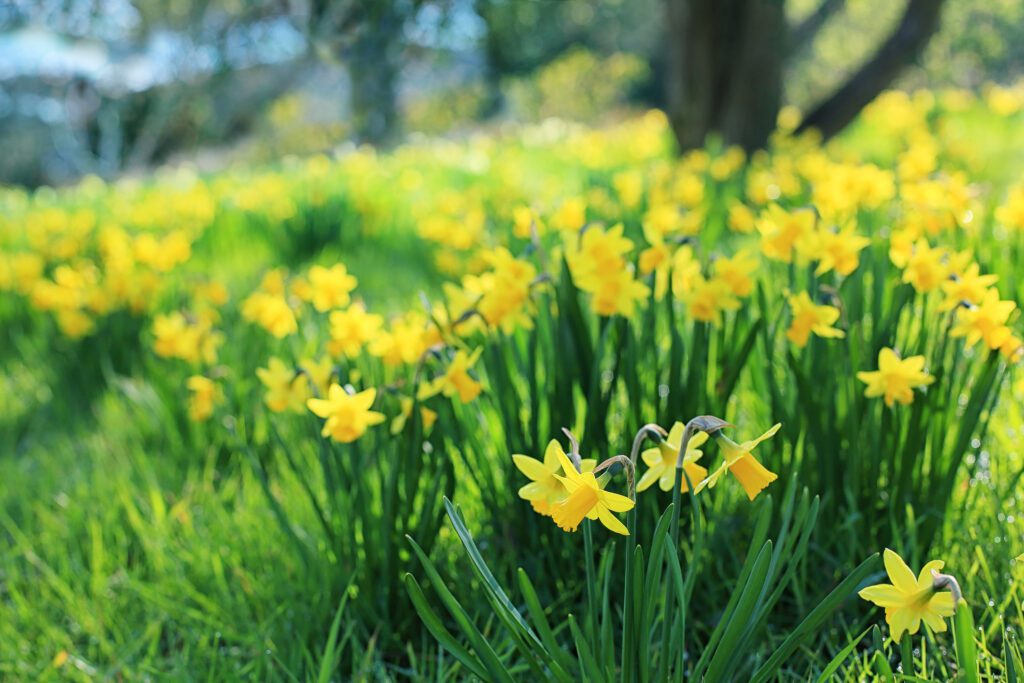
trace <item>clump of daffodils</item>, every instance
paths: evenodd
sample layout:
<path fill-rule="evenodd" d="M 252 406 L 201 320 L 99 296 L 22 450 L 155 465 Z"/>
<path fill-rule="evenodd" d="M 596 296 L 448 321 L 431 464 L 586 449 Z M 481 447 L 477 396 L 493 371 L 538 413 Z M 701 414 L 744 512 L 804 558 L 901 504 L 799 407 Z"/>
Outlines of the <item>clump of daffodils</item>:
<path fill-rule="evenodd" d="M 701 417 L 687 423 L 677 422 L 669 432 L 656 425 L 647 425 L 635 437 L 632 457 L 614 456 L 597 465 L 595 460 L 580 458 L 575 447 L 569 456 L 555 439 L 549 442 L 543 461 L 521 454 L 512 455 L 515 466 L 531 481 L 519 489 L 519 496 L 530 502 L 536 512 L 551 517 L 561 529 L 574 532 L 584 518 L 598 521 L 615 533 L 628 534 L 628 529 L 611 513 L 628 511 L 634 507 L 636 493 L 648 490 L 657 482 L 661 491 L 671 491 L 678 479 L 681 491 L 688 491 L 691 484 L 695 495 L 707 488 L 713 488 L 726 473 L 733 474 L 751 501 L 778 477 L 754 456 L 755 447 L 777 434 L 782 425 L 777 424 L 756 439 L 740 443 L 734 442 L 721 432 L 730 425 L 717 418 Z M 724 458 L 714 473 L 698 463 L 704 454 L 700 448 L 711 437 L 715 438 Z M 621 464 L 626 475 L 628 497 L 605 490 L 611 478 L 608 471 L 613 464 Z M 634 475 L 639 447 L 645 438 L 653 439 L 656 445 L 638 454 L 648 468 L 634 488 Z"/>

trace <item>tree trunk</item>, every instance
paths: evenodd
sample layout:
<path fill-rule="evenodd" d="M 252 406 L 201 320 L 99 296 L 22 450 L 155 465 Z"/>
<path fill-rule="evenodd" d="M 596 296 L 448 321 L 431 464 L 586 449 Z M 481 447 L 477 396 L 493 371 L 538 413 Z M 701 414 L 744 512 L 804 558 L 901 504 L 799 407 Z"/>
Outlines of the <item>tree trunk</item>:
<path fill-rule="evenodd" d="M 815 108 L 800 125 L 798 132 L 813 129 L 819 130 L 825 139 L 832 137 L 852 121 L 861 110 L 894 81 L 903 68 L 917 59 L 939 26 L 943 0 L 910 0 L 898 27 L 879 48 L 871 59 L 831 96 Z"/>
<path fill-rule="evenodd" d="M 341 58 L 347 61 L 351 84 L 351 106 L 355 138 L 362 143 L 385 146 L 394 142 L 399 132 L 399 121 L 396 89 L 400 65 L 402 17 L 390 1 L 373 3 L 364 20 L 357 29 L 351 45 Z"/>
<path fill-rule="evenodd" d="M 749 150 L 763 147 L 775 125 L 781 102 L 783 57 L 787 33 L 782 0 L 666 0 L 667 39 L 666 44 L 666 98 L 669 117 L 681 150 L 701 147 L 710 133 L 719 134 L 727 144 L 738 144 Z"/>

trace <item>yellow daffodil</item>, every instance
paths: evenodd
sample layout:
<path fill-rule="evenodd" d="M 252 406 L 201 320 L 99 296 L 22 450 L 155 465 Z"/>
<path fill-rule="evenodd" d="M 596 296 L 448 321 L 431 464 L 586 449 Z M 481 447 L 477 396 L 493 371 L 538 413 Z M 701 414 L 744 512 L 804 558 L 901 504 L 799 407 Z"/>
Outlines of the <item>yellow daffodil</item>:
<path fill-rule="evenodd" d="M 476 309 L 490 326 L 509 332 L 520 326 L 530 328 L 529 307 L 530 286 L 536 276 L 536 269 L 530 262 L 515 258 L 506 248 L 496 248 L 485 253 L 483 261 L 492 269 L 477 278 L 467 278 L 463 283 L 477 301 Z"/>
<path fill-rule="evenodd" d="M 309 278 L 308 299 L 318 311 L 322 312 L 347 306 L 350 300 L 350 294 L 357 284 L 356 278 L 350 275 L 344 265 L 339 263 L 328 269 L 322 266 L 313 266 L 309 272 Z"/>
<path fill-rule="evenodd" d="M 752 233 L 755 227 L 756 217 L 752 209 L 743 203 L 735 200 L 729 207 L 728 216 L 728 225 L 731 230 L 742 233 Z"/>
<path fill-rule="evenodd" d="M 368 345 L 368 353 L 381 359 L 386 366 L 394 367 L 403 364 L 409 364 L 418 361 L 428 346 L 425 331 L 426 324 L 422 317 L 409 313 L 391 322 L 389 330 L 379 330 Z"/>
<path fill-rule="evenodd" d="M 631 240 L 623 236 L 624 228 L 622 224 L 618 224 L 604 231 L 598 227 L 591 227 L 585 231 L 579 241 L 577 249 L 570 255 L 570 264 L 574 281 L 581 290 L 592 291 L 597 288 L 610 271 L 621 270 L 625 265 L 624 256 L 632 251 L 634 245 Z"/>
<path fill-rule="evenodd" d="M 652 200 L 652 204 L 645 213 L 642 223 L 645 234 L 653 233 L 663 236 L 679 231 L 682 223 L 682 216 L 677 205 L 666 200 L 662 202 L 656 202 Z"/>
<path fill-rule="evenodd" d="M 396 435 L 403 430 L 408 419 L 412 413 L 413 401 L 412 397 L 400 397 L 400 413 L 391 421 L 390 431 L 392 435 Z M 420 414 L 424 433 L 429 433 L 437 419 L 438 413 L 420 404 Z"/>
<path fill-rule="evenodd" d="M 1008 362 L 1015 363 L 1024 358 L 1024 340 L 1012 335 L 1003 342 L 999 349 L 1000 353 Z"/>
<path fill-rule="evenodd" d="M 718 277 L 706 279 L 698 274 L 694 279 L 690 291 L 683 293 L 681 297 L 687 306 L 688 315 L 701 322 L 707 322 L 717 327 L 721 324 L 722 312 L 740 309 L 740 304 L 728 282 Z"/>
<path fill-rule="evenodd" d="M 562 470 L 562 462 L 559 456 L 560 452 L 564 457 L 564 452 L 558 441 L 553 439 L 548 444 L 544 454 L 543 462 L 529 456 L 518 454 L 512 455 L 514 464 L 531 481 L 519 489 L 518 494 L 522 499 L 529 501 L 536 512 L 551 517 L 553 505 L 562 501 L 568 496 L 568 491 L 557 475 Z M 597 463 L 592 459 L 585 459 L 581 461 L 582 472 L 591 472 Z"/>
<path fill-rule="evenodd" d="M 334 371 L 334 364 L 330 357 L 325 355 L 318 360 L 307 358 L 300 360 L 299 366 L 305 373 L 309 380 L 311 387 L 316 391 L 315 395 L 319 397 L 325 396 L 328 391 Z"/>
<path fill-rule="evenodd" d="M 550 223 L 555 229 L 565 231 L 573 231 L 578 230 L 583 226 L 586 221 L 586 214 L 587 206 L 585 200 L 579 197 L 571 197 L 563 201 L 556 212 L 551 217 Z"/>
<path fill-rule="evenodd" d="M 628 511 L 634 507 L 634 502 L 628 497 L 603 490 L 598 480 L 592 472 L 579 472 L 560 448 L 555 454 L 561 464 L 564 476 L 555 475 L 565 488 L 568 493 L 564 500 L 551 506 L 551 515 L 556 524 L 565 531 L 575 532 L 584 518 L 598 520 L 611 531 L 628 536 L 628 529 L 611 513 Z"/>
<path fill-rule="evenodd" d="M 313 413 L 322 418 L 327 418 L 321 434 L 343 443 L 350 443 L 362 436 L 368 428 L 384 421 L 385 416 L 381 413 L 370 410 L 376 396 L 376 390 L 372 388 L 350 395 L 337 383 L 331 385 L 326 399 L 308 399 L 307 406 Z"/>
<path fill-rule="evenodd" d="M 693 292 L 700 284 L 704 283 L 701 264 L 695 255 L 693 247 L 689 244 L 683 244 L 672 254 L 671 265 L 671 281 L 673 293 L 676 298 L 685 301 L 687 296 Z M 717 280 L 728 288 L 729 286 L 725 280 Z M 659 299 L 663 296 L 663 292 Z"/>
<path fill-rule="evenodd" d="M 945 565 L 940 559 L 927 562 L 916 578 L 901 556 L 888 548 L 884 552 L 884 563 L 891 584 L 878 584 L 864 588 L 859 593 L 860 597 L 885 609 L 885 617 L 890 629 L 890 635 L 893 641 L 899 641 L 905 632 L 910 635 L 918 633 L 922 620 L 932 632 L 942 632 L 946 630 L 945 618 L 953 616 L 955 610 L 953 594 L 934 590 L 932 570 L 939 571 Z"/>
<path fill-rule="evenodd" d="M 718 258 L 713 265 L 715 278 L 720 280 L 726 284 L 736 297 L 748 297 L 753 290 L 754 282 L 753 277 L 758 267 L 758 258 L 746 249 L 741 249 L 730 258 Z"/>
<path fill-rule="evenodd" d="M 355 302 L 345 310 L 332 311 L 329 318 L 330 326 L 330 339 L 327 344 L 328 352 L 335 357 L 346 356 L 350 358 L 356 357 L 365 345 L 371 341 L 380 330 L 383 324 L 383 318 L 379 315 L 368 313 L 362 303 Z"/>
<path fill-rule="evenodd" d="M 731 472 L 740 483 L 751 501 L 770 484 L 778 478 L 776 474 L 764 467 L 753 455 L 753 451 L 759 444 L 775 435 L 781 429 L 781 424 L 777 424 L 756 439 L 737 444 L 723 435 L 720 430 L 714 434 L 723 453 L 724 461 L 719 468 L 694 488 L 697 493 L 706 488 L 713 488 L 726 471 Z"/>
<path fill-rule="evenodd" d="M 945 261 L 946 252 L 943 248 L 931 248 L 925 240 L 919 240 L 914 246 L 903 273 L 902 279 L 903 283 L 910 283 L 917 292 L 924 293 L 931 291 L 939 287 L 948 275 L 949 269 Z"/>
<path fill-rule="evenodd" d="M 1024 230 L 1024 183 L 1015 186 L 1010 189 L 1006 203 L 996 208 L 994 216 L 1000 224 L 1015 230 Z"/>
<path fill-rule="evenodd" d="M 808 209 L 800 209 L 789 212 L 773 203 L 757 222 L 757 228 L 761 235 L 761 248 L 766 257 L 789 264 L 794 259 L 794 250 L 812 236 L 816 219 L 814 212 Z"/>
<path fill-rule="evenodd" d="M 155 337 L 154 348 L 157 354 L 161 356 L 181 359 L 193 363 L 205 362 L 211 364 L 216 361 L 218 349 L 223 342 L 223 334 L 212 330 L 209 322 L 187 317 L 178 311 L 170 314 L 156 316 L 153 325 L 153 332 Z"/>
<path fill-rule="evenodd" d="M 624 208 L 629 209 L 634 209 L 639 205 L 643 195 L 643 174 L 637 170 L 630 170 L 617 173 L 612 177 L 612 185 Z"/>
<path fill-rule="evenodd" d="M 256 369 L 257 376 L 266 389 L 264 400 L 267 406 L 271 411 L 278 412 L 289 410 L 295 412 L 302 412 L 309 397 L 309 382 L 306 376 L 298 373 L 277 357 L 270 357 L 266 368 L 262 367 Z"/>
<path fill-rule="evenodd" d="M 980 304 L 989 288 L 998 281 L 998 276 L 993 274 L 980 275 L 980 269 L 977 263 L 972 263 L 964 270 L 942 283 L 941 287 L 946 297 L 940 306 L 940 310 L 946 311 L 951 310 L 965 303 L 975 305 Z"/>
<path fill-rule="evenodd" d="M 275 337 L 280 339 L 296 332 L 298 328 L 296 317 L 284 296 L 269 294 L 262 292 L 255 292 L 243 302 L 242 311 L 242 317 L 258 324 Z"/>
<path fill-rule="evenodd" d="M 964 337 L 966 342 L 970 346 L 982 340 L 991 349 L 998 349 L 1012 337 L 1012 331 L 1006 324 L 1016 307 L 1016 302 L 1000 300 L 998 291 L 993 288 L 986 291 L 980 302 L 975 305 L 965 305 L 957 310 L 957 323 L 949 334 L 953 337 Z"/>
<path fill-rule="evenodd" d="M 628 318 L 634 315 L 638 302 L 642 302 L 649 296 L 650 290 L 646 285 L 635 279 L 631 270 L 624 266 L 607 272 L 604 276 L 591 291 L 593 295 L 592 304 L 595 313 L 602 316 L 620 315 Z"/>
<path fill-rule="evenodd" d="M 819 233 L 815 247 L 815 257 L 819 260 L 819 264 L 814 274 L 820 276 L 834 269 L 839 274 L 845 276 L 855 271 L 859 264 L 859 252 L 871 243 L 869 239 L 857 234 L 851 224 L 839 231 L 834 232 L 826 230 Z"/>
<path fill-rule="evenodd" d="M 878 371 L 862 371 L 857 373 L 857 378 L 868 385 L 865 390 L 865 396 L 870 398 L 880 396 L 884 397 L 886 405 L 891 406 L 896 402 L 907 405 L 913 402 L 913 389 L 929 385 L 934 381 L 934 377 L 924 371 L 925 357 L 920 355 L 902 359 L 892 348 L 884 348 L 878 353 Z"/>
<path fill-rule="evenodd" d="M 544 233 L 544 227 L 536 211 L 529 207 L 524 205 L 519 205 L 514 208 L 512 213 L 513 221 L 513 235 L 518 238 L 523 239 L 529 239 L 532 235 L 534 230 L 539 235 Z"/>
<path fill-rule="evenodd" d="M 685 427 L 684 423 L 676 422 L 665 439 L 655 447 L 642 452 L 642 458 L 648 468 L 637 484 L 637 491 L 641 492 L 649 488 L 657 480 L 661 491 L 670 491 L 674 485 L 678 453 Z M 681 488 L 684 493 L 688 490 L 687 479 L 695 485 L 707 478 L 708 470 L 696 462 L 704 453 L 698 448 L 708 440 L 708 434 L 702 431 L 694 434 L 688 442 L 683 461 L 683 467 L 687 476 L 683 478 Z"/>
<path fill-rule="evenodd" d="M 475 364 L 483 351 L 483 347 L 479 347 L 469 354 L 462 350 L 457 351 L 445 373 L 433 380 L 422 385 L 418 393 L 418 399 L 423 400 L 442 392 L 446 397 L 458 395 L 461 402 L 466 403 L 470 402 L 478 396 L 482 389 L 481 383 L 474 379 L 468 374 L 468 370 Z"/>
<path fill-rule="evenodd" d="M 786 333 L 787 338 L 797 346 L 801 348 L 805 347 L 812 332 L 819 337 L 828 338 L 842 338 L 846 335 L 843 331 L 831 326 L 838 320 L 840 313 L 838 308 L 828 305 L 818 305 L 813 303 L 806 291 L 799 294 L 790 296 L 788 300 L 792 315 L 792 322 Z"/>
<path fill-rule="evenodd" d="M 221 388 L 213 379 L 200 375 L 193 375 L 187 379 L 186 386 L 190 392 L 188 407 L 188 414 L 190 419 L 197 422 L 208 420 L 213 414 L 215 406 L 223 400 Z"/>
<path fill-rule="evenodd" d="M 641 251 L 638 260 L 639 273 L 644 277 L 654 273 L 655 288 L 655 296 L 658 301 L 662 300 L 668 287 L 668 280 L 673 253 L 668 243 L 666 243 L 662 233 L 645 223 L 643 227 L 644 236 L 650 246 Z"/>

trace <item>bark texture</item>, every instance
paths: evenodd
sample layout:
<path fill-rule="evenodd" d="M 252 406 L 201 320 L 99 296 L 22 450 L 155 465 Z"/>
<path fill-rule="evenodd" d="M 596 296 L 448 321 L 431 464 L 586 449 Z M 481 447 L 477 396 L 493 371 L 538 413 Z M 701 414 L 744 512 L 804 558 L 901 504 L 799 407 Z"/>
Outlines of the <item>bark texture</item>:
<path fill-rule="evenodd" d="M 748 150 L 763 146 L 774 127 L 781 101 L 783 56 L 785 51 L 787 31 L 782 0 L 667 0 L 666 105 L 681 151 L 701 146 L 709 133 L 717 133 L 729 144 L 739 144 Z"/>

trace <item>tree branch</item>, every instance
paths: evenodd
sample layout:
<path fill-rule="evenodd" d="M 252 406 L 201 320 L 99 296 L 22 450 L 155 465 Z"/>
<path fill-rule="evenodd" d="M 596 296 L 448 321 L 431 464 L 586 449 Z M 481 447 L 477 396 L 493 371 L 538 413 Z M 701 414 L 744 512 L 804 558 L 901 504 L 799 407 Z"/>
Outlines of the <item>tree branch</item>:
<path fill-rule="evenodd" d="M 809 47 L 821 29 L 828 21 L 832 17 L 845 6 L 847 0 L 822 0 L 818 8 L 802 21 L 792 28 L 787 52 L 791 56 L 797 54 Z"/>
<path fill-rule="evenodd" d="M 918 58 L 931 37 L 939 27 L 941 10 L 944 0 L 910 0 L 898 27 L 879 48 L 871 59 L 854 74 L 833 94 L 808 114 L 798 128 L 797 133 L 812 129 L 820 131 L 824 139 L 832 137 L 850 123 L 864 107 L 893 82 L 903 68 Z"/>

